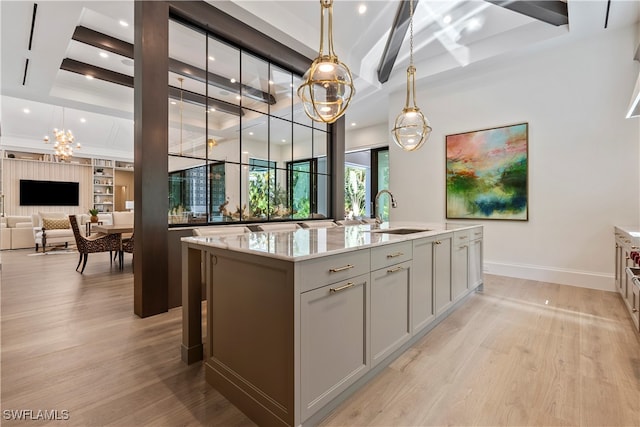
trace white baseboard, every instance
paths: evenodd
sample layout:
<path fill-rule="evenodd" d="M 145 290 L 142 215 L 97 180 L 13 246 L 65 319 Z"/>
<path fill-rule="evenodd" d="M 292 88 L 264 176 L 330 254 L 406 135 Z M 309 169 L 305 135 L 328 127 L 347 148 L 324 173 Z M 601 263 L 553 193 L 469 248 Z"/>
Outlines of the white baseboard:
<path fill-rule="evenodd" d="M 484 261 L 484 270 L 485 273 L 553 283 L 607 291 L 615 291 L 615 279 L 612 274 L 553 268 L 545 266 L 514 264 L 510 264 L 490 261 Z"/>

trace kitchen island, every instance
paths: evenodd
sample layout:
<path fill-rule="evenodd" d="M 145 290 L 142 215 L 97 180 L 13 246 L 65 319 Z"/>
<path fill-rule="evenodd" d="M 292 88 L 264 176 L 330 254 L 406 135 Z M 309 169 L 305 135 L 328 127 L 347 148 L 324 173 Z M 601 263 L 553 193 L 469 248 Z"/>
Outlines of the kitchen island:
<path fill-rule="evenodd" d="M 463 302 L 465 296 L 482 285 L 482 227 L 459 224 L 393 223 L 362 225 L 289 231 L 247 233 L 239 235 L 183 238 L 183 331 L 182 360 L 189 364 L 204 358 L 206 380 L 259 425 L 313 425 L 397 357 Z M 201 315 L 202 285 L 206 288 L 207 312 L 205 345 L 202 344 Z"/>

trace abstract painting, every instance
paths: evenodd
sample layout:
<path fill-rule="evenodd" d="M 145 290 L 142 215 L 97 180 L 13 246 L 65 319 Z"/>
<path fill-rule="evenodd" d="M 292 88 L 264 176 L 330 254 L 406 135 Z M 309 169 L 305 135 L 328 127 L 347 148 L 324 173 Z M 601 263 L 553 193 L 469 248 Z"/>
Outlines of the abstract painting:
<path fill-rule="evenodd" d="M 477 219 L 528 220 L 528 123 L 507 126 L 450 135 L 446 135 L 446 219 Z"/>

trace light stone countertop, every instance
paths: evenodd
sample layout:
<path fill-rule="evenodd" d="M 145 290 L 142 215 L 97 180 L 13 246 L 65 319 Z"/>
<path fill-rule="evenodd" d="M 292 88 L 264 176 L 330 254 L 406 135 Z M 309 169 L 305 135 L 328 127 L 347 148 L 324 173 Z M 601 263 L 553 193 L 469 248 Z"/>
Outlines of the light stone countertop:
<path fill-rule="evenodd" d="M 295 231 L 276 231 L 254 232 L 237 235 L 226 235 L 183 237 L 181 242 L 198 245 L 213 247 L 296 262 L 314 258 L 338 254 L 366 248 L 432 236 L 477 227 L 477 224 L 433 223 L 413 222 L 392 222 L 379 225 L 368 224 L 312 229 L 299 229 Z M 395 234 L 379 233 L 377 230 L 407 228 L 424 229 L 424 231 L 408 234 Z"/>

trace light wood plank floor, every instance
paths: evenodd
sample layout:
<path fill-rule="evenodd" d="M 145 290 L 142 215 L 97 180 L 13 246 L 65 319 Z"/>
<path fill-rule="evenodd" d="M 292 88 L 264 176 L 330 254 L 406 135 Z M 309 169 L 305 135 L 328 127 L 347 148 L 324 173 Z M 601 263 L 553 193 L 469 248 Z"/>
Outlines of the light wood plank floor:
<path fill-rule="evenodd" d="M 640 340 L 633 330 L 620 298 L 614 293 L 487 275 L 484 292 L 472 294 L 465 304 L 322 422 L 325 426 L 529 425 L 640 426 Z M 33 250 L 2 251 L 1 298 L 1 425 L 156 426 L 241 426 L 254 424 L 205 382 L 201 363 L 186 367 L 180 360 L 181 309 L 141 320 L 132 313 L 133 279 L 129 254 L 123 272 L 109 262 L 107 254 L 91 255 L 84 275 L 76 273 L 77 254 L 30 256 Z M 69 410 L 70 420 L 48 423 L 5 420 L 5 410 Z"/>

